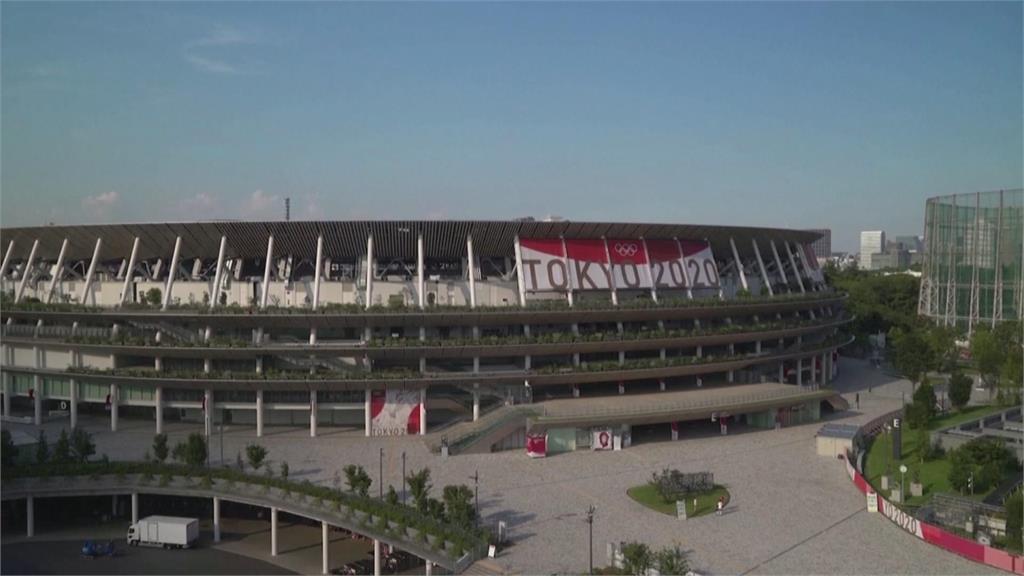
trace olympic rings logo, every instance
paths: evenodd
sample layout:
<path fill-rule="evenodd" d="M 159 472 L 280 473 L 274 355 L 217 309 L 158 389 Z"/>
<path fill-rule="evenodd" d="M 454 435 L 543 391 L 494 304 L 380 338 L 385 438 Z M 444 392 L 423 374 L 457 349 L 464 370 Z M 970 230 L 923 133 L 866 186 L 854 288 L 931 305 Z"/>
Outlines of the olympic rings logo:
<path fill-rule="evenodd" d="M 616 252 L 621 256 L 626 257 L 630 257 L 634 256 L 638 253 L 639 249 L 638 245 L 635 243 L 620 243 L 616 243 L 614 248 Z"/>

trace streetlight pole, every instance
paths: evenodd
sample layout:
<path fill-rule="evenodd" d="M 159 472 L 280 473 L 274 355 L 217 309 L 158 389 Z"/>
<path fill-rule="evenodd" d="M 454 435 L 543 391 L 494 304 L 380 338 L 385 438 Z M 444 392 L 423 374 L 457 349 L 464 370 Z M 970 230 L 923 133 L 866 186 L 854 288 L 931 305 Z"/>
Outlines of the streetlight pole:
<path fill-rule="evenodd" d="M 382 501 L 384 496 L 383 485 L 384 481 L 383 480 L 383 447 L 381 447 L 379 451 L 379 490 L 380 498 Z"/>
<path fill-rule="evenodd" d="M 404 450 L 402 453 L 402 500 L 403 506 L 406 502 L 406 453 Z"/>
<path fill-rule="evenodd" d="M 589 527 L 589 574 L 593 575 L 594 571 L 593 564 L 593 525 L 594 515 L 597 509 L 591 504 L 587 511 L 586 521 Z"/>

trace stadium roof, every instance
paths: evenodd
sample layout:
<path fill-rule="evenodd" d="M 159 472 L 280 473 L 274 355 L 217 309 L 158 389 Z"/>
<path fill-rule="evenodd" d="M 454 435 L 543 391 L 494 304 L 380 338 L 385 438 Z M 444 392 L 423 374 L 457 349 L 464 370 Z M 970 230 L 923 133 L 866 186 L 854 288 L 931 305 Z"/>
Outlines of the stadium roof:
<path fill-rule="evenodd" d="M 102 237 L 101 259 L 127 258 L 135 236 L 140 238 L 139 259 L 169 257 L 178 236 L 182 238 L 181 258 L 216 258 L 221 236 L 227 237 L 227 257 L 265 257 L 268 235 L 274 234 L 274 254 L 313 254 L 318 235 L 324 235 L 325 254 L 334 257 L 357 257 L 365 254 L 368 235 L 373 234 L 375 254 L 384 257 L 416 257 L 418 233 L 423 233 L 427 258 L 458 258 L 466 255 L 466 237 L 472 235 L 475 253 L 484 256 L 513 256 L 514 237 L 617 238 L 648 238 L 707 239 L 718 254 L 730 252 L 729 237 L 734 238 L 741 255 L 752 255 L 751 237 L 757 239 L 764 254 L 769 240 L 809 243 L 821 236 L 816 232 L 772 228 L 671 224 L 555 221 L 449 221 L 404 220 L 400 221 L 226 221 L 183 223 L 72 225 L 7 228 L 0 229 L 0 242 L 4 251 L 11 240 L 15 242 L 13 260 L 27 258 L 34 239 L 40 242 L 38 257 L 56 259 L 63 239 L 70 241 L 66 258 L 71 260 L 91 258 L 96 239 Z"/>

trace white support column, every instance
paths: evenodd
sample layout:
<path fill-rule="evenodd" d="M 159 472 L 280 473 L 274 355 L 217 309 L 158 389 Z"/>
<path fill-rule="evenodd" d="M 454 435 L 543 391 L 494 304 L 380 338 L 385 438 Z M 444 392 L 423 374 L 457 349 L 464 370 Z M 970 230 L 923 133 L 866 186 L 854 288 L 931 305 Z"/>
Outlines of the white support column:
<path fill-rule="evenodd" d="M 155 388 L 154 395 L 155 425 L 155 434 L 163 434 L 163 414 L 162 387 L 159 386 Z"/>
<path fill-rule="evenodd" d="M 264 393 L 262 389 L 256 391 L 256 437 L 263 437 L 264 419 L 264 409 L 263 405 L 264 401 Z"/>
<path fill-rule="evenodd" d="M 312 304 L 312 310 L 318 310 L 319 302 L 321 279 L 323 275 L 323 236 L 319 235 L 317 239 L 314 284 Z"/>
<path fill-rule="evenodd" d="M 522 307 L 526 307 L 526 297 L 525 278 L 523 268 L 522 250 L 520 240 L 517 234 L 514 241 L 514 247 L 516 259 L 516 264 L 517 278 L 520 306 Z"/>
<path fill-rule="evenodd" d="M 309 421 L 310 437 L 317 437 L 317 423 L 318 405 L 317 390 L 310 390 L 310 417 Z"/>
<path fill-rule="evenodd" d="M 643 247 L 647 266 L 650 279 L 651 279 L 651 297 L 653 302 L 657 303 L 658 299 L 657 288 L 655 282 L 655 277 L 653 272 L 653 268 L 650 257 L 646 241 L 643 237 L 641 241 Z"/>
<path fill-rule="evenodd" d="M 421 231 L 417 238 L 417 289 L 418 307 L 421 309 L 425 308 L 425 258 L 424 239 Z"/>
<path fill-rule="evenodd" d="M 271 538 L 271 556 L 277 556 L 278 546 L 277 547 L 278 535 L 278 510 L 275 506 L 270 508 Z"/>
<path fill-rule="evenodd" d="M 22 269 L 22 275 L 15 296 L 15 303 L 20 302 L 29 278 L 32 274 L 32 268 L 34 264 L 36 254 L 38 249 L 39 242 L 37 238 L 33 243 L 28 259 Z"/>
<path fill-rule="evenodd" d="M 180 254 L 181 242 L 181 238 L 179 235 L 176 239 L 169 268 L 162 305 L 162 310 L 166 310 L 171 300 L 173 285 L 177 271 Z"/>
<path fill-rule="evenodd" d="M 207 439 L 211 437 L 214 406 L 213 390 L 208 389 L 204 391 L 204 404 L 203 402 L 204 412 L 203 416 L 204 422 L 204 434 Z"/>
<path fill-rule="evenodd" d="M 112 432 L 116 432 L 118 428 L 118 421 L 119 395 L 118 384 L 111 384 L 109 389 L 110 399 L 110 415 L 111 419 L 110 423 Z"/>
<path fill-rule="evenodd" d="M 426 435 L 427 425 L 426 419 L 427 417 L 426 404 L 426 387 L 420 389 L 420 432 L 419 430 L 420 435 Z"/>
<path fill-rule="evenodd" d="M 783 242 L 793 273 L 799 285 L 801 293 L 806 293 L 806 291 L 801 275 L 797 266 L 792 252 L 789 245 L 788 241 Z"/>
<path fill-rule="evenodd" d="M 475 309 L 476 305 L 475 274 L 475 259 L 472 236 L 468 234 L 467 239 L 467 257 L 469 277 L 470 307 Z"/>
<path fill-rule="evenodd" d="M 15 243 L 13 239 L 8 243 L 8 247 L 3 258 L 2 263 L 0 263 L 0 288 L 2 288 L 2 284 L 6 277 L 8 267 L 12 256 Z"/>
<path fill-rule="evenodd" d="M 375 271 L 375 261 L 373 249 L 373 236 L 368 234 L 367 241 L 366 279 L 365 296 L 365 308 L 369 310 L 372 304 L 373 288 L 373 283 Z"/>
<path fill-rule="evenodd" d="M 784 361 L 780 361 L 779 366 L 779 382 L 781 383 L 785 383 L 785 365 Z"/>
<path fill-rule="evenodd" d="M 128 264 L 125 270 L 124 281 L 118 303 L 118 307 L 123 306 L 127 297 L 129 289 L 133 280 L 134 273 L 140 241 L 139 237 L 135 237 L 133 243 L 129 258 Z"/>
<path fill-rule="evenodd" d="M 322 574 L 329 574 L 329 529 L 328 524 L 324 521 L 321 522 L 322 534 Z"/>
<path fill-rule="evenodd" d="M 62 243 L 58 256 L 57 261 L 54 267 L 50 283 L 45 298 L 47 303 L 52 302 L 53 296 L 59 280 L 61 279 L 66 251 L 68 243 L 67 237 L 65 238 Z"/>
<path fill-rule="evenodd" d="M 381 545 L 380 540 L 374 539 L 373 544 L 374 566 L 374 576 L 381 576 Z"/>
<path fill-rule="evenodd" d="M 29 495 L 26 499 L 26 536 L 30 538 L 34 537 L 34 497 Z"/>
<path fill-rule="evenodd" d="M 220 498 L 215 496 L 213 499 L 213 524 L 214 538 L 213 536 L 214 543 L 219 543 L 221 539 L 220 504 Z"/>
<path fill-rule="evenodd" d="M 139 492 L 132 492 L 132 524 L 138 523 L 139 519 Z"/>
<path fill-rule="evenodd" d="M 796 372 L 797 376 L 797 385 L 802 387 L 803 383 L 803 359 L 797 359 L 797 368 Z"/>
<path fill-rule="evenodd" d="M 364 424 L 366 437 L 371 437 L 372 417 L 372 407 L 371 400 L 372 392 L 368 387 L 365 391 L 365 420 Z"/>
<path fill-rule="evenodd" d="M 269 296 L 270 281 L 273 259 L 274 235 L 269 235 L 268 240 L 266 257 L 260 303 L 260 308 L 265 309 L 267 305 Z"/>
<path fill-rule="evenodd" d="M 12 387 L 11 383 L 12 375 L 6 372 L 2 374 L 3 398 L 2 413 L 3 417 L 8 418 L 11 416 L 11 401 Z M 6 354 L 6 347 L 3 352 Z"/>
<path fill-rule="evenodd" d="M 619 306 L 617 291 L 614 279 L 614 276 L 611 272 L 611 263 L 610 254 L 606 237 L 602 237 L 602 241 L 604 245 L 606 260 L 606 266 L 608 266 L 608 276 L 611 292 L 611 299 L 614 306 Z M 620 327 L 621 329 L 621 322 Z"/>
<path fill-rule="evenodd" d="M 810 271 L 810 267 L 807 261 L 806 254 L 803 245 L 794 242 L 794 251 L 797 256 L 797 260 L 800 262 L 804 272 L 804 275 L 807 279 L 810 285 L 812 291 L 818 291 L 818 286 L 814 281 Z"/>
<path fill-rule="evenodd" d="M 226 248 L 226 236 L 222 236 L 220 241 L 213 285 L 210 291 L 210 295 L 209 299 L 210 309 L 214 309 L 219 303 L 219 298 L 221 290 L 221 283 L 223 271 L 223 264 Z"/>
<path fill-rule="evenodd" d="M 772 254 L 775 258 L 775 266 L 779 271 L 779 276 L 782 280 L 783 284 L 789 284 L 789 279 L 786 278 L 786 269 L 782 265 L 782 260 L 779 256 L 779 250 L 775 246 L 775 240 L 768 240 L 772 248 Z"/>
<path fill-rule="evenodd" d="M 433 566 L 431 561 L 428 559 L 429 560 L 425 560 L 425 576 L 432 576 L 432 570 Z"/>
<path fill-rule="evenodd" d="M 574 305 L 574 296 L 573 281 L 572 279 L 573 275 L 570 267 L 566 243 L 564 237 L 560 236 L 563 254 L 562 260 L 566 274 L 566 291 L 568 304 L 571 309 Z"/>
<path fill-rule="evenodd" d="M 42 426 L 42 398 L 43 400 L 42 379 L 37 373 L 34 377 L 34 395 L 33 399 L 34 407 L 34 417 L 33 421 L 35 426 Z"/>
<path fill-rule="evenodd" d="M 749 292 L 749 288 L 744 269 L 744 267 L 738 253 L 734 239 L 730 236 L 729 240 L 734 260 L 735 266 L 740 278 L 743 289 Z"/>
<path fill-rule="evenodd" d="M 761 277 L 770 297 L 774 297 L 774 291 L 770 280 L 756 240 L 752 236 L 751 240 L 755 255 L 758 264 Z"/>
<path fill-rule="evenodd" d="M 102 244 L 102 238 L 98 237 L 95 244 L 93 254 L 86 275 L 84 282 L 81 300 L 80 304 L 86 304 L 90 292 L 96 266 L 98 262 Z"/>
<path fill-rule="evenodd" d="M 473 408 L 473 422 L 479 420 L 480 406 L 480 395 L 479 391 L 478 384 L 474 384 L 474 388 L 472 392 Z"/>

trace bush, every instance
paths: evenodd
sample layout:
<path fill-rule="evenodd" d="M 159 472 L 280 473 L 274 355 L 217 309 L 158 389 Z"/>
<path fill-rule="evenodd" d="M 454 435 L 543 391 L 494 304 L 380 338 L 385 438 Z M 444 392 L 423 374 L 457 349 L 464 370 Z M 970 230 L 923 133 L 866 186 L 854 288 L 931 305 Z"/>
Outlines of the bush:
<path fill-rule="evenodd" d="M 177 461 L 185 464 L 190 467 L 201 467 L 206 463 L 208 455 L 208 449 L 205 437 L 199 433 L 193 433 L 188 436 L 186 441 L 176 445 L 172 453 L 172 457 Z"/>
<path fill-rule="evenodd" d="M 968 403 L 970 399 L 972 386 L 972 381 L 970 377 L 958 371 L 951 374 L 949 384 L 949 399 L 953 406 L 958 410 L 962 410 Z"/>
<path fill-rule="evenodd" d="M 167 435 L 162 433 L 154 435 L 153 444 L 153 455 L 158 462 L 163 463 L 165 462 L 169 454 L 167 439 Z"/>
<path fill-rule="evenodd" d="M 623 558 L 623 567 L 626 572 L 631 575 L 640 576 L 645 575 L 648 569 L 652 567 L 653 559 L 653 555 L 650 547 L 646 544 L 634 541 L 623 544 L 621 550 Z"/>
<path fill-rule="evenodd" d="M 268 453 L 267 449 L 257 444 L 250 444 L 246 446 L 246 457 L 250 466 L 254 470 L 258 470 L 262 465 Z"/>
<path fill-rule="evenodd" d="M 91 434 L 80 428 L 73 428 L 71 436 L 71 449 L 76 461 L 81 462 L 86 462 L 89 458 L 95 454 L 95 445 L 92 440 Z"/>
<path fill-rule="evenodd" d="M 951 485 L 962 493 L 968 491 L 975 493 L 983 493 L 1000 482 L 1006 469 L 1015 463 L 1015 459 L 1005 446 L 1002 440 L 995 438 L 977 438 L 949 452 L 950 470 L 948 478 Z"/>

